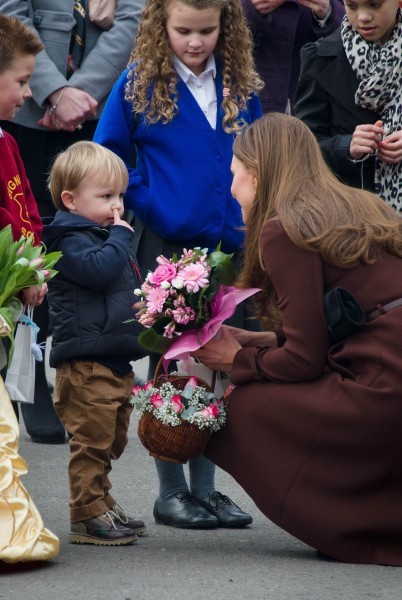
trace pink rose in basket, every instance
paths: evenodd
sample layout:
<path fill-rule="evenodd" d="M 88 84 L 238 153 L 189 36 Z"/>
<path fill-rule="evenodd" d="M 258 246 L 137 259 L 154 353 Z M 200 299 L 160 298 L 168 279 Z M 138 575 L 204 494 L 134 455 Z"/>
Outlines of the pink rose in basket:
<path fill-rule="evenodd" d="M 173 410 L 179 415 L 182 413 L 185 407 L 181 400 L 181 397 L 178 395 L 173 395 L 171 399 L 171 402 Z"/>
<path fill-rule="evenodd" d="M 189 378 L 183 391 L 187 389 L 186 388 L 190 387 L 194 388 L 198 385 L 198 381 L 197 377 L 193 376 L 189 377 Z"/>
<path fill-rule="evenodd" d="M 148 276 L 148 281 L 154 285 L 160 285 L 164 282 L 171 282 L 176 276 L 177 271 L 175 266 L 170 263 L 165 263 L 158 266 L 153 273 Z"/>
<path fill-rule="evenodd" d="M 150 403 L 156 408 L 160 408 L 163 404 L 163 400 L 160 394 L 158 393 L 156 393 L 152 395 L 150 399 Z"/>
<path fill-rule="evenodd" d="M 217 418 L 219 414 L 219 410 L 217 406 L 213 404 L 210 404 L 210 405 L 204 408 L 200 413 L 203 417 L 210 418 Z"/>

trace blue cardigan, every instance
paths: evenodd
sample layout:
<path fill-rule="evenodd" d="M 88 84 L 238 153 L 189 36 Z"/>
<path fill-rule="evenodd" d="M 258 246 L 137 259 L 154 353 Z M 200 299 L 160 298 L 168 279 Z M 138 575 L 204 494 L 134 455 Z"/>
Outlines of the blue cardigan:
<path fill-rule="evenodd" d="M 131 104 L 124 98 L 124 89 L 127 82 L 127 69 L 116 83 L 111 92 L 95 133 L 94 140 L 112 150 L 123 159 L 129 169 L 130 181 L 125 197 L 126 208 L 131 208 L 141 221 L 163 239 L 189 247 L 200 246 L 212 249 L 222 240 L 222 251 L 233 252 L 239 249 L 243 242 L 244 232 L 238 229 L 243 225 L 240 208 L 230 193 L 232 179 L 230 168 L 234 135 L 228 134 L 222 129 L 222 80 L 219 73 L 215 79 L 218 107 L 216 131 L 212 129 L 207 119 L 184 82 L 180 79 L 177 85 L 178 95 L 178 113 L 169 124 L 146 124 L 142 116 L 134 115 Z M 253 95 L 245 112 L 241 113 L 241 118 L 250 123 L 262 115 L 260 102 L 257 96 Z M 128 167 L 133 144 L 136 148 L 137 158 L 136 168 Z"/>

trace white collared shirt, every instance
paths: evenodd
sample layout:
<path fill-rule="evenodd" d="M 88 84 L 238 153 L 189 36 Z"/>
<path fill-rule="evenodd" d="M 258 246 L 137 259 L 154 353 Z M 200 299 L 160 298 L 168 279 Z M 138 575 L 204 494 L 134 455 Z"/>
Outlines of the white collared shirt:
<path fill-rule="evenodd" d="M 215 84 L 216 70 L 216 65 L 214 56 L 210 55 L 207 61 L 205 71 L 198 77 L 181 61 L 175 55 L 173 58 L 173 64 L 178 74 L 187 86 L 205 115 L 212 128 L 216 130 L 217 106 L 217 100 Z"/>

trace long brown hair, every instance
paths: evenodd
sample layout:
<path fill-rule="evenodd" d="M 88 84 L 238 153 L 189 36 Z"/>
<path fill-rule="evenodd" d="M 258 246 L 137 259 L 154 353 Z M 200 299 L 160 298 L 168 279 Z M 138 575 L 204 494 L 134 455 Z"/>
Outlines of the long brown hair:
<path fill-rule="evenodd" d="M 177 103 L 178 95 L 176 87 L 178 78 L 172 62 L 172 52 L 169 45 L 166 29 L 166 21 L 169 9 L 176 0 L 147 0 L 140 23 L 135 47 L 129 61 L 130 68 L 126 90 L 126 99 L 130 101 L 136 114 L 144 114 L 147 122 L 152 123 L 160 122 L 169 123 L 178 111 Z M 178 0 L 184 5 L 200 10 L 217 7 L 221 12 L 220 24 L 221 30 L 214 54 L 223 66 L 223 87 L 230 89 L 230 96 L 223 99 L 222 106 L 224 111 L 223 128 L 229 133 L 241 130 L 244 124 L 236 122 L 240 110 L 245 108 L 251 93 L 262 88 L 263 84 L 255 69 L 252 51 L 253 46 L 252 38 L 244 17 L 240 0 Z"/>
<path fill-rule="evenodd" d="M 255 200 L 248 216 L 244 267 L 240 277 L 241 286 L 261 287 L 264 291 L 258 297 L 260 314 L 266 313 L 267 302 L 271 309 L 271 322 L 276 320 L 275 314 L 276 307 L 274 291 L 261 262 L 259 243 L 261 228 L 269 219 L 278 219 L 294 244 L 304 250 L 319 253 L 325 263 L 341 268 L 352 268 L 360 264 L 374 263 L 381 249 L 402 258 L 402 220 L 393 209 L 376 195 L 366 191 L 350 187 L 340 182 L 326 165 L 315 137 L 306 125 L 296 118 L 278 113 L 271 113 L 265 115 L 235 138 L 233 153 L 247 168 L 256 174 L 257 184 Z"/>

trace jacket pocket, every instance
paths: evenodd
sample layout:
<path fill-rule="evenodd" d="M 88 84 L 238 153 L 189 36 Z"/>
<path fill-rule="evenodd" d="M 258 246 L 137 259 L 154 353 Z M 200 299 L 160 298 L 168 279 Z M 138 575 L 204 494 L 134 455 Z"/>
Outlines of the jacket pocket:
<path fill-rule="evenodd" d="M 36 29 L 40 32 L 45 29 L 55 31 L 60 31 L 69 32 L 73 29 L 75 22 L 73 15 L 66 12 L 38 9 L 33 12 L 33 23 Z"/>

